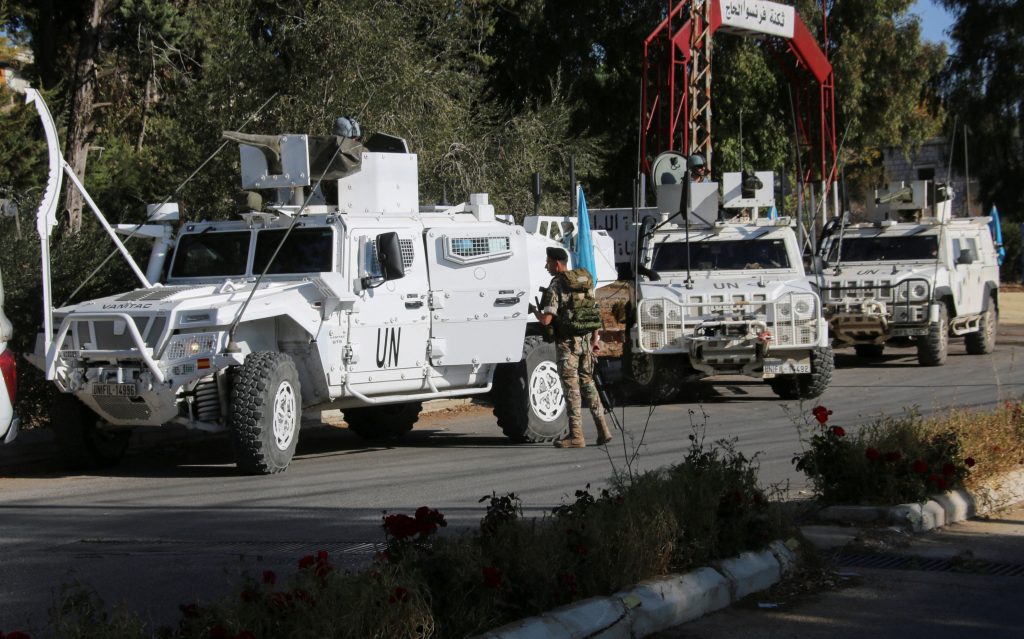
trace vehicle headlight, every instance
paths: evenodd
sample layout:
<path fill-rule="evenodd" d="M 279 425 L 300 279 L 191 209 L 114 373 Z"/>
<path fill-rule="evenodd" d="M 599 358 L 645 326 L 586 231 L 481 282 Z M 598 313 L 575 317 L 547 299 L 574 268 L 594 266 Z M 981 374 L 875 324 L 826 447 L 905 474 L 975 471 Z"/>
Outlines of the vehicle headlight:
<path fill-rule="evenodd" d="M 808 296 L 801 296 L 794 299 L 793 307 L 796 318 L 800 320 L 804 320 L 811 319 L 814 314 L 815 306 L 814 299 Z"/>
<path fill-rule="evenodd" d="M 171 361 L 206 355 L 211 355 L 217 352 L 219 337 L 218 333 L 178 334 L 172 337 L 165 352 L 164 358 Z"/>
<path fill-rule="evenodd" d="M 667 313 L 667 319 L 678 322 L 681 318 L 681 314 L 678 308 L 670 308 Z"/>
<path fill-rule="evenodd" d="M 916 283 L 910 287 L 910 299 L 913 301 L 921 301 L 927 299 L 928 295 L 928 287 L 922 283 Z"/>
<path fill-rule="evenodd" d="M 645 306 L 645 311 L 649 318 L 656 320 L 660 320 L 663 316 L 664 312 L 664 308 L 661 302 L 654 302 Z"/>
<path fill-rule="evenodd" d="M 779 319 L 788 320 L 792 315 L 792 304 L 788 303 L 778 303 L 776 306 L 776 314 Z"/>

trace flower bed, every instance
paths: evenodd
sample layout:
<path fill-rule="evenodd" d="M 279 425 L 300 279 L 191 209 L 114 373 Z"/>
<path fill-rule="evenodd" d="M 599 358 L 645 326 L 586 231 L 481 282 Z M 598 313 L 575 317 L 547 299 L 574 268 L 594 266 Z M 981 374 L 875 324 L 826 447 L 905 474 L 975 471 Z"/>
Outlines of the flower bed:
<path fill-rule="evenodd" d="M 926 419 L 913 409 L 900 417 L 889 417 L 877 420 L 851 433 L 832 422 L 832 411 L 822 406 L 814 407 L 802 430 L 805 451 L 794 456 L 793 463 L 811 479 L 819 500 L 829 503 L 887 505 L 923 501 L 931 494 L 981 481 L 1019 467 L 1024 459 L 1024 404 L 1017 400 L 989 412 L 954 410 Z"/>

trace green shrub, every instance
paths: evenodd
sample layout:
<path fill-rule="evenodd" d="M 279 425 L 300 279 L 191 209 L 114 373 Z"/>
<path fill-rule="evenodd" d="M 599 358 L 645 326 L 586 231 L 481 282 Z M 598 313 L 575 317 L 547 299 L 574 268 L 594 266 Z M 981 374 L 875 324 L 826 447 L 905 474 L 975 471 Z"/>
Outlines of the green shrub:
<path fill-rule="evenodd" d="M 818 498 L 829 503 L 867 504 L 888 505 L 926 500 L 930 494 L 962 486 L 973 478 L 1009 469 L 1024 451 L 1024 423 L 1019 402 L 1007 402 L 1004 406 L 988 413 L 950 411 L 937 418 L 925 419 L 914 409 L 899 417 L 884 417 L 850 434 L 842 427 L 830 423 L 831 411 L 821 406 L 815 408 L 801 433 L 806 449 L 794 456 L 793 463 L 811 479 Z"/>

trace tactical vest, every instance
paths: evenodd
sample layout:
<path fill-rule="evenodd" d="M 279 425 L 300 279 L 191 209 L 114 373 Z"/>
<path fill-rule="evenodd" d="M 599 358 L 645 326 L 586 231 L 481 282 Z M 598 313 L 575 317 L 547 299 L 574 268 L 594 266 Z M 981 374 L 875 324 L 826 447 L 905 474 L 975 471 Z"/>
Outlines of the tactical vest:
<path fill-rule="evenodd" d="M 593 280 L 587 268 L 577 268 L 558 274 L 567 292 L 565 300 L 559 300 L 559 305 L 557 311 L 557 326 L 559 337 L 582 336 L 602 328 L 601 314 L 593 290 Z"/>

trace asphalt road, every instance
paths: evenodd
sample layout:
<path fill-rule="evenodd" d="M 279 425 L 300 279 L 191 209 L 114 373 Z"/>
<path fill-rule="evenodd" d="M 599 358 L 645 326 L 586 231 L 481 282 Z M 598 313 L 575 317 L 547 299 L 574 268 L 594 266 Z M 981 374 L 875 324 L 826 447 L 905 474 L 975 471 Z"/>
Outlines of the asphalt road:
<path fill-rule="evenodd" d="M 451 524 L 448 534 L 477 523 L 483 512 L 479 497 L 515 491 L 531 514 L 541 514 L 589 483 L 598 488 L 616 470 L 625 470 L 625 452 L 643 440 L 634 468 L 649 469 L 680 461 L 688 446 L 693 426 L 708 440 L 736 437 L 740 451 L 759 454 L 762 483 L 785 486 L 794 497 L 806 486 L 789 461 L 800 448 L 798 427 L 811 406 L 777 400 L 766 385 L 739 378 L 714 385 L 719 396 L 697 404 L 628 407 L 622 414 L 628 436 L 617 440 L 607 453 L 602 449 L 558 450 L 546 445 L 518 446 L 507 443 L 484 406 L 424 415 L 414 432 L 393 446 L 372 446 L 340 428 L 311 428 L 303 432 L 296 458 L 286 474 L 272 477 L 240 476 L 235 472 L 226 438 L 207 435 L 149 440 L 133 446 L 121 467 L 102 474 L 66 475 L 38 446 L 30 463 L 13 461 L 18 449 L 0 451 L 0 630 L 40 629 L 61 585 L 77 579 L 95 589 L 110 604 L 121 602 L 156 623 L 175 623 L 178 604 L 228 593 L 242 572 L 269 568 L 288 572 L 300 556 L 325 548 L 345 566 L 364 565 L 381 539 L 381 511 L 409 512 L 422 504 L 441 509 Z M 930 413 L 952 405 L 982 407 L 1024 394 L 1024 331 L 1017 327 L 1003 334 L 992 356 L 968 356 L 956 339 L 945 367 L 918 368 L 913 349 L 889 349 L 882 360 L 870 365 L 841 350 L 833 383 L 819 402 L 834 410 L 833 423 L 852 428 L 881 414 L 896 414 L 913 404 Z"/>

